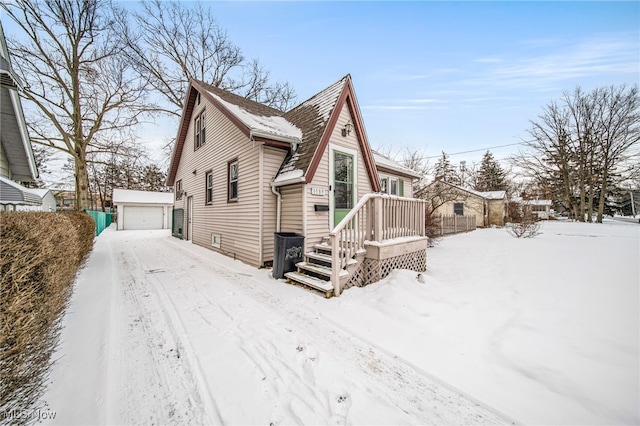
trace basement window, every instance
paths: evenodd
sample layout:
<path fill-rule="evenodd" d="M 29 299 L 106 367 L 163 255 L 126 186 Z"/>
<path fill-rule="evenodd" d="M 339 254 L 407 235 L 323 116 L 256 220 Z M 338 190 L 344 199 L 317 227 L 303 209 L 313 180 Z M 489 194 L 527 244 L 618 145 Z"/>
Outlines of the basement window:
<path fill-rule="evenodd" d="M 221 235 L 219 234 L 211 234 L 211 245 L 216 248 L 220 248 L 221 246 Z"/>

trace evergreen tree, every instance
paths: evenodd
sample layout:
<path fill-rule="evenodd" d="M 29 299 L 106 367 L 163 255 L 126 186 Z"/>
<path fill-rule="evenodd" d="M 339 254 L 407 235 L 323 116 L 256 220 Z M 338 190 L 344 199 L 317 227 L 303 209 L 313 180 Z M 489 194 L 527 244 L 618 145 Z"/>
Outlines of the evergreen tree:
<path fill-rule="evenodd" d="M 492 191 L 507 190 L 508 184 L 505 172 L 500 165 L 494 158 L 490 151 L 488 151 L 484 154 L 475 182 L 475 190 L 480 191 Z"/>
<path fill-rule="evenodd" d="M 460 185 L 460 179 L 458 173 L 456 169 L 451 163 L 447 154 L 443 150 L 441 158 L 439 158 L 434 166 L 433 172 L 435 180 L 439 180 L 456 185 Z"/>
<path fill-rule="evenodd" d="M 140 181 L 138 185 L 140 190 L 151 191 L 166 191 L 167 189 L 164 184 L 166 178 L 166 174 L 155 164 L 148 164 L 143 167 L 141 171 L 140 177 Z"/>

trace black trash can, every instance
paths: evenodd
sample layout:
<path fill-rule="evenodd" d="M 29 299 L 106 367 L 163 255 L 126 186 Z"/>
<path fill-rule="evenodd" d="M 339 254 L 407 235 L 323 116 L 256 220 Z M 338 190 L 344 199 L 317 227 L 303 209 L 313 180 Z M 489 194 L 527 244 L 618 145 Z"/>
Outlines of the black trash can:
<path fill-rule="evenodd" d="M 296 270 L 295 264 L 302 261 L 304 249 L 304 236 L 293 232 L 276 232 L 274 235 L 274 246 L 273 277 L 277 279 L 284 278 L 284 273 Z"/>

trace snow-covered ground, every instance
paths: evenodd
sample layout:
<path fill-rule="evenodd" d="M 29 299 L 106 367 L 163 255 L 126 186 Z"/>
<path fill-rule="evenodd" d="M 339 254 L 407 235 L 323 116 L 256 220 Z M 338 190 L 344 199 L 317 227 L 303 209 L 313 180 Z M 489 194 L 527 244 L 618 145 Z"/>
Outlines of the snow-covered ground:
<path fill-rule="evenodd" d="M 542 235 L 532 239 L 514 239 L 503 229 L 486 229 L 449 237 L 428 251 L 428 272 L 420 276 L 410 271 L 397 271 L 379 283 L 363 288 L 354 288 L 333 299 L 271 279 L 268 270 L 258 270 L 195 245 L 170 237 L 167 231 L 114 231 L 112 227 L 99 236 L 87 267 L 79 275 L 45 401 L 55 418 L 45 424 L 495 424 L 515 422 L 529 424 L 639 424 L 640 225 L 613 221 L 601 224 L 545 222 Z"/>

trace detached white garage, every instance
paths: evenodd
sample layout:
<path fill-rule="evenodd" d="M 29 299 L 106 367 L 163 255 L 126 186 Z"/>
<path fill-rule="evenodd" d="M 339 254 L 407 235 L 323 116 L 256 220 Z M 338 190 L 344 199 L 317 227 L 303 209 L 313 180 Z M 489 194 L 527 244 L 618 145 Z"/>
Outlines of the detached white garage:
<path fill-rule="evenodd" d="M 117 206 L 117 230 L 138 230 L 161 229 L 169 229 L 171 226 L 171 216 L 173 205 L 173 193 L 143 191 L 119 189 L 114 189 L 113 194 L 113 204 Z"/>

